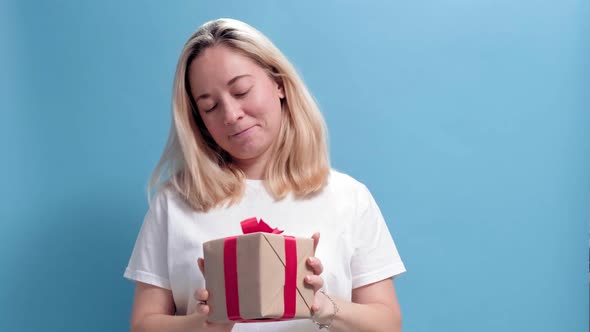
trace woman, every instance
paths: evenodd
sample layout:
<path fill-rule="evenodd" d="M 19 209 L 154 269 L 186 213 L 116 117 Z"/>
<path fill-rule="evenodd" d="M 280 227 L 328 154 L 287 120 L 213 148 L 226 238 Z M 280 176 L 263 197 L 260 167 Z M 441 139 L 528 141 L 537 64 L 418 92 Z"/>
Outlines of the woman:
<path fill-rule="evenodd" d="M 245 23 L 229 19 L 220 19 L 203 24 L 189 39 L 181 53 L 176 72 L 173 95 L 173 119 L 168 144 L 149 184 L 157 193 L 151 202 L 124 277 L 137 281 L 131 323 L 131 331 L 314 331 L 321 327 L 332 331 L 401 331 L 401 316 L 392 280 L 405 270 L 377 205 L 365 186 L 348 176 L 330 168 L 323 119 L 316 104 L 293 67 L 281 52 L 261 33 Z M 214 239 L 241 234 L 239 221 L 256 216 L 289 235 L 315 238 L 316 255 L 307 262 L 314 274 L 304 279 L 315 291 L 312 319 L 259 323 L 216 324 L 207 322 L 208 307 L 202 265 L 202 243 Z"/>

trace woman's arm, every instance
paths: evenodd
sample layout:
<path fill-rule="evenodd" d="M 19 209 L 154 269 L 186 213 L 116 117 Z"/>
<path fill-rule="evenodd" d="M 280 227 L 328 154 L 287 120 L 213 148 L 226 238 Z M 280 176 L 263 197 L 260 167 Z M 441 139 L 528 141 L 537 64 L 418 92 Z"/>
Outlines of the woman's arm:
<path fill-rule="evenodd" d="M 317 323 L 330 325 L 329 331 L 334 332 L 401 332 L 402 328 L 400 308 L 393 283 L 392 278 L 385 279 L 377 282 L 353 289 L 351 302 L 320 292 L 324 284 L 321 274 L 323 270 L 323 263 L 316 257 L 308 259 L 307 263 L 314 273 L 306 277 L 305 282 L 313 287 L 315 293 L 314 302 L 312 306 L 313 318 Z M 314 252 L 317 247 L 320 237 L 320 233 L 315 233 L 311 236 L 314 241 Z"/>
<path fill-rule="evenodd" d="M 166 289 L 140 282 L 137 282 L 131 319 L 131 332 L 181 332 L 188 331 L 192 332 L 209 331 L 230 332 L 234 323 L 224 324 L 213 324 L 207 322 L 207 315 L 198 310 L 194 313 L 186 316 L 175 316 L 175 307 L 171 291 Z"/>
<path fill-rule="evenodd" d="M 397 332 L 401 332 L 402 328 L 401 313 L 392 279 L 390 278 L 378 282 L 354 289 L 352 292 L 352 302 L 347 301 L 328 295 L 336 304 L 338 308 L 338 313 L 334 316 L 334 306 L 328 297 L 320 293 L 318 294 L 320 311 L 315 314 L 315 319 L 321 323 L 328 323 L 333 316 L 334 318 L 328 331 L 335 332 L 370 331 Z"/>

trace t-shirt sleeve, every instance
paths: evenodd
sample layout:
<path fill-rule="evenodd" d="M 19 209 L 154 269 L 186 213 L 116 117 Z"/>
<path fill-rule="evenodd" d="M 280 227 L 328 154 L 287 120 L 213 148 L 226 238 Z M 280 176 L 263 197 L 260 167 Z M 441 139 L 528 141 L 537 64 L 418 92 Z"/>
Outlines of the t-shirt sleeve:
<path fill-rule="evenodd" d="M 406 271 L 390 232 L 378 206 L 368 189 L 363 184 L 357 202 L 357 219 L 353 227 L 353 235 L 354 253 L 351 261 L 352 283 L 353 289 L 389 278 L 395 277 Z"/>
<path fill-rule="evenodd" d="M 167 251 L 168 243 L 167 210 L 166 197 L 163 192 L 159 192 L 153 199 L 147 212 L 135 243 L 134 248 L 127 267 L 124 273 L 125 278 L 150 284 L 167 289 L 171 289 L 168 274 L 168 266 Z"/>

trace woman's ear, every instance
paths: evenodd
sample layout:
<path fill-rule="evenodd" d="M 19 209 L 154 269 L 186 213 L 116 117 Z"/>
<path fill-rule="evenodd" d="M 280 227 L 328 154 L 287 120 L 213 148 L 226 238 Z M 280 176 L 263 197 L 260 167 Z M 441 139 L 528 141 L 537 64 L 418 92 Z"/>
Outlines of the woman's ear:
<path fill-rule="evenodd" d="M 285 89 L 282 82 L 280 83 L 279 83 L 277 87 L 279 90 L 279 98 L 284 99 L 285 99 Z"/>
<path fill-rule="evenodd" d="M 285 99 L 285 90 L 282 85 L 279 88 L 279 98 L 281 99 Z"/>
<path fill-rule="evenodd" d="M 278 80 L 277 83 L 278 94 L 281 100 L 285 98 L 285 94 L 284 87 L 282 80 Z"/>

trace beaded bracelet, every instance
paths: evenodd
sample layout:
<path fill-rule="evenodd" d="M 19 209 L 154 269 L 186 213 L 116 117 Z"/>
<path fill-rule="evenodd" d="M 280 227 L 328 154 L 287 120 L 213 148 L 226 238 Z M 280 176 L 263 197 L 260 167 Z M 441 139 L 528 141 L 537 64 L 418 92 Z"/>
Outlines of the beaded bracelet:
<path fill-rule="evenodd" d="M 321 323 L 317 322 L 312 316 L 312 320 L 318 327 L 318 329 L 329 329 L 336 315 L 339 311 L 339 308 L 334 300 L 329 296 L 322 290 L 319 291 L 331 301 L 333 305 L 334 311 L 330 319 L 327 323 Z"/>

